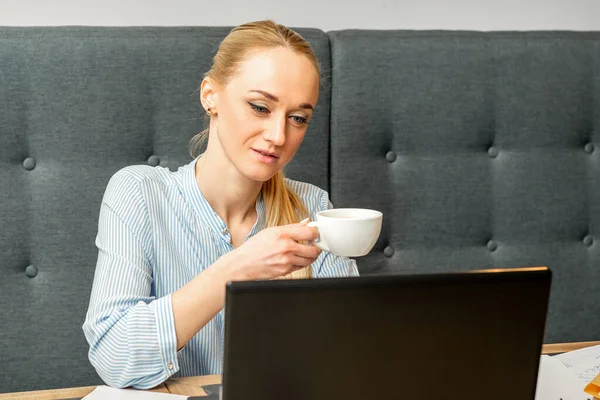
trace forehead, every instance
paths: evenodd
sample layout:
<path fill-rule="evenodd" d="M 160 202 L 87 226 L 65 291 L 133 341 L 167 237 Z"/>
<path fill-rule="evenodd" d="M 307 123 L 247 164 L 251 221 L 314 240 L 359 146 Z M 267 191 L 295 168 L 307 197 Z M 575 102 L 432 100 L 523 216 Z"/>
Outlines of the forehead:
<path fill-rule="evenodd" d="M 314 105 L 318 99 L 319 77 L 314 65 L 307 57 L 292 50 L 282 47 L 278 48 L 252 52 L 240 65 L 237 72 L 228 84 L 232 89 L 245 91 L 254 90 L 261 90 L 266 91 L 280 98 L 282 102 L 299 103 L 310 103 Z"/>

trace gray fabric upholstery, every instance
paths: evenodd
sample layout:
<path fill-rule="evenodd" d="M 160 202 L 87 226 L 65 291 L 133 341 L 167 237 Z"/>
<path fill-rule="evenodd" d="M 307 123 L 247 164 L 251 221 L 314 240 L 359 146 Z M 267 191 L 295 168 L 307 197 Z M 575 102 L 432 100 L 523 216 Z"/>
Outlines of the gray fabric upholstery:
<path fill-rule="evenodd" d="M 110 176 L 125 165 L 147 163 L 174 168 L 190 161 L 187 141 L 204 127 L 204 113 L 199 103 L 198 86 L 222 38 L 229 32 L 229 28 L 63 28 L 0 28 L 0 222 L 0 361 L 0 392 L 90 385 L 102 383 L 87 359 L 87 346 L 81 327 L 87 309 L 97 254 L 94 242 L 101 198 Z M 287 168 L 288 176 L 328 189 L 329 107 L 329 86 L 324 85 L 315 117 L 297 156 Z M 323 32 L 312 29 L 299 29 L 316 50 L 326 74 L 330 69 L 329 40 Z"/>
<path fill-rule="evenodd" d="M 600 219 L 600 149 L 596 149 L 600 124 L 600 33 L 533 32 L 519 33 L 330 31 L 333 75 L 332 90 L 331 187 L 333 200 L 337 207 L 356 206 L 375 208 L 384 211 L 384 229 L 374 252 L 358 261 L 362 273 L 437 271 L 545 265 L 553 269 L 554 277 L 546 336 L 546 342 L 599 340 L 600 322 L 593 317 L 600 314 L 600 302 L 595 294 L 600 275 L 599 223 Z"/>
<path fill-rule="evenodd" d="M 299 153 L 287 169 L 288 176 L 329 189 L 335 206 L 372 207 L 384 211 L 383 233 L 371 255 L 357 259 L 362 274 L 547 265 L 555 271 L 546 342 L 597 340 L 600 324 L 593 319 L 600 309 L 594 290 L 599 277 L 600 159 L 596 148 L 600 114 L 600 33 L 537 32 L 505 33 L 456 32 L 344 31 L 326 33 L 313 29 L 299 29 L 315 49 L 323 66 L 323 83 L 317 111 Z M 88 27 L 0 28 L 0 292 L 0 392 L 89 385 L 102 383 L 87 360 L 87 346 L 81 328 L 88 303 L 97 254 L 94 244 L 100 200 L 110 175 L 125 165 L 146 163 L 174 168 L 189 161 L 188 140 L 205 125 L 196 89 L 228 27 L 169 28 L 94 28 Z"/>

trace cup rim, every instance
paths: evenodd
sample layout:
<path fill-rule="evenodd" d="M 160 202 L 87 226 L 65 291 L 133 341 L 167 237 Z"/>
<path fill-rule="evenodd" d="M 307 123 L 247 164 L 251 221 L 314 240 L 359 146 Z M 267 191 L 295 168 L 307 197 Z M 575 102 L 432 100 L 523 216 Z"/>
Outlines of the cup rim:
<path fill-rule="evenodd" d="M 352 219 L 357 220 L 369 220 L 378 219 L 382 217 L 383 213 L 377 210 L 364 208 L 333 208 L 331 209 L 323 210 L 317 213 L 316 215 L 322 218 L 333 219 L 339 219 L 325 214 L 338 211 L 363 212 L 367 212 L 371 215 L 366 215 L 362 216 L 352 217 Z"/>

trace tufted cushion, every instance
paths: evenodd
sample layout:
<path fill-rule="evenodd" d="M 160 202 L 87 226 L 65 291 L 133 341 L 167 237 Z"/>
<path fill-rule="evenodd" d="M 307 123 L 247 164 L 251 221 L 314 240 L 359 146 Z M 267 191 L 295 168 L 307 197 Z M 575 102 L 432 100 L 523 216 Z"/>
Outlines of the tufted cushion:
<path fill-rule="evenodd" d="M 188 140 L 204 127 L 204 114 L 199 102 L 197 89 L 203 74 L 209 67 L 217 47 L 230 28 L 6 28 L 0 28 L 0 219 L 0 327 L 1 392 L 90 385 L 101 382 L 87 359 L 87 346 L 81 327 L 87 309 L 97 254 L 94 242 L 101 198 L 110 176 L 125 165 L 148 163 L 173 168 L 191 161 L 188 152 Z M 287 170 L 290 177 L 328 188 L 329 86 L 325 85 L 305 142 Z M 327 75 L 330 69 L 329 40 L 323 32 L 313 29 L 299 29 L 315 49 Z"/>
<path fill-rule="evenodd" d="M 553 269 L 554 277 L 546 336 L 546 342 L 598 340 L 600 303 L 596 294 L 600 275 L 600 154 L 597 143 L 600 120 L 600 33 L 531 32 L 513 33 L 366 31 L 331 31 L 333 80 L 332 87 L 331 189 L 333 202 L 339 207 L 352 206 L 375 208 L 384 212 L 384 227 L 379 241 L 371 255 L 357 260 L 362 273 L 437 271 L 545 265 Z"/>

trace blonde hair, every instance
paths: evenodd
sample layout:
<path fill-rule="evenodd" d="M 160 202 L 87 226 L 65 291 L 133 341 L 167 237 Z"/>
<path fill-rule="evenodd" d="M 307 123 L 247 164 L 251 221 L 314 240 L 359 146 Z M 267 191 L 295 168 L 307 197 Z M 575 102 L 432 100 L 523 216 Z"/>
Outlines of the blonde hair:
<path fill-rule="evenodd" d="M 205 75 L 221 85 L 226 85 L 231 78 L 237 71 L 239 64 L 243 62 L 251 52 L 266 49 L 285 47 L 307 57 L 313 64 L 318 74 L 320 75 L 320 67 L 317 59 L 312 49 L 305 39 L 293 30 L 269 20 L 247 23 L 234 28 L 221 43 L 214 58 L 212 67 Z M 306 208 L 299 196 L 285 183 L 283 171 L 280 171 L 263 184 L 261 191 L 265 205 L 266 213 L 266 227 L 279 226 L 298 222 L 309 216 Z M 208 136 L 209 132 L 208 128 L 193 137 L 190 143 L 190 153 L 194 158 L 199 155 L 202 147 Z"/>

